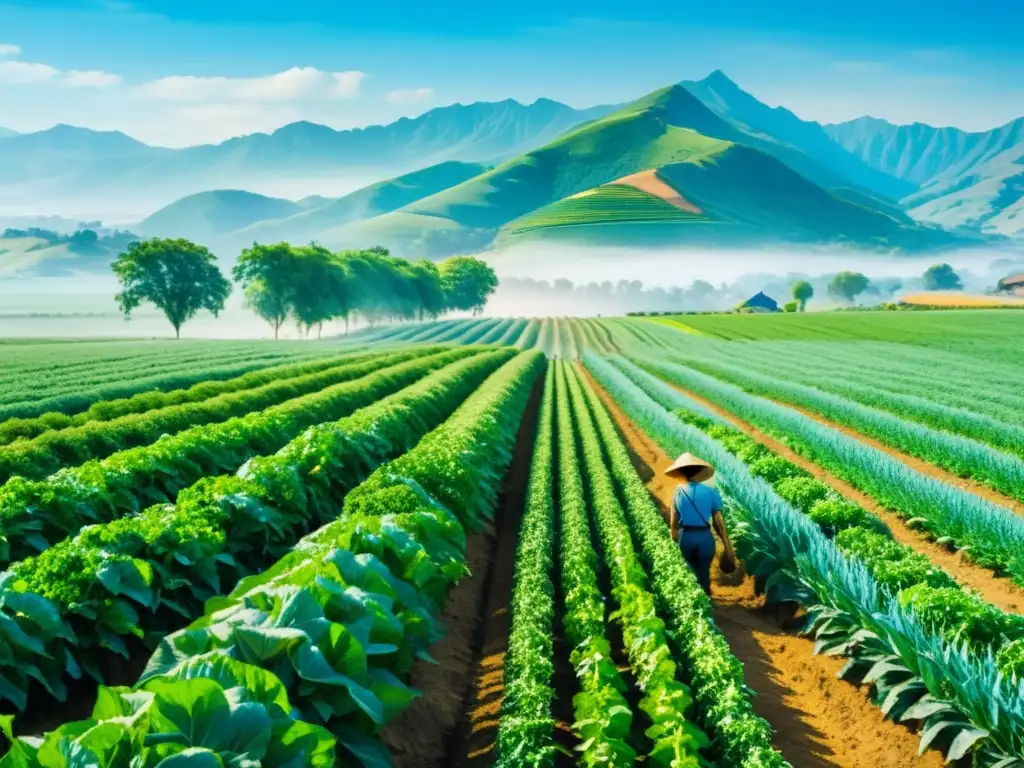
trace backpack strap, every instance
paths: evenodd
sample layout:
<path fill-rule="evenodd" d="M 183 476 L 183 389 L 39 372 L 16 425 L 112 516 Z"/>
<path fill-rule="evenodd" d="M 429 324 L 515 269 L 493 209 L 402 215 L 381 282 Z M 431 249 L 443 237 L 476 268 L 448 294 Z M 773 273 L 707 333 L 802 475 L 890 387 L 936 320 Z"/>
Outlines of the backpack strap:
<path fill-rule="evenodd" d="M 679 485 L 678 489 L 687 500 L 699 518 L 703 522 L 705 526 L 710 528 L 710 520 L 705 518 L 702 514 L 692 498 L 687 492 L 685 486 Z"/>

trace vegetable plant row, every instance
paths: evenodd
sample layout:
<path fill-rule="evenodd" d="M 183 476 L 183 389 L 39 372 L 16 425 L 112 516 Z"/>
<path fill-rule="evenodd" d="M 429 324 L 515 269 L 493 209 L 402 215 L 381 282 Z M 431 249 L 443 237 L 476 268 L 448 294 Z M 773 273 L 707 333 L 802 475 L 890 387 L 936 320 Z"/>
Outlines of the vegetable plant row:
<path fill-rule="evenodd" d="M 327 368 L 274 379 L 254 388 L 228 392 L 197 402 L 186 402 L 153 410 L 46 432 L 35 438 L 0 447 L 0 482 L 5 482 L 14 475 L 36 480 L 46 477 L 63 467 L 79 465 L 91 459 L 101 459 L 116 452 L 150 444 L 161 437 L 202 425 L 223 422 L 231 418 L 262 410 L 339 383 L 353 380 L 374 372 L 387 357 L 387 353 L 369 355 L 351 362 L 342 360 Z M 423 354 L 416 351 L 397 354 L 408 357 Z"/>
<path fill-rule="evenodd" d="M 867 367 L 864 352 L 847 362 L 834 362 L 823 358 L 830 353 L 819 346 L 809 349 L 785 347 L 763 349 L 748 345 L 744 350 L 744 365 L 759 372 L 807 384 L 868 406 L 889 411 L 899 416 L 940 429 L 968 436 L 1020 455 L 1024 447 L 1024 383 L 1015 395 L 997 392 L 991 371 L 973 373 L 973 378 L 950 379 L 945 368 L 942 381 L 921 376 L 922 365 L 899 374 Z M 734 354 L 724 345 L 703 344 L 699 347 L 702 360 L 711 352 L 716 363 L 724 356 Z M 965 371 L 959 370 L 957 374 L 962 378 Z"/>
<path fill-rule="evenodd" d="M 1016 583 L 1024 585 L 1024 520 L 1008 508 L 987 501 L 973 494 L 925 475 L 883 452 L 786 407 L 752 395 L 735 386 L 686 367 L 638 357 L 636 361 L 649 370 L 708 399 L 762 430 L 779 438 L 799 452 L 868 494 L 941 542 L 954 545 L 978 564 L 1009 575 Z"/>
<path fill-rule="evenodd" d="M 695 698 L 700 723 L 713 739 L 713 749 L 722 764 L 748 768 L 782 768 L 788 764 L 772 746 L 772 733 L 768 723 L 754 714 L 748 690 L 744 683 L 742 663 L 732 654 L 724 637 L 714 624 L 711 604 L 683 559 L 680 550 L 671 539 L 665 523 L 633 465 L 628 452 L 605 408 L 590 385 L 585 380 L 582 384 L 583 395 L 602 445 L 609 470 L 614 478 L 636 549 L 646 566 L 659 610 L 674 631 L 680 654 L 679 658 Z M 591 433 L 589 425 L 583 432 Z"/>
<path fill-rule="evenodd" d="M 555 368 L 549 367 L 546 375 L 515 562 L 514 581 L 509 609 L 511 618 L 508 646 L 504 660 L 504 691 L 496 741 L 496 765 L 500 768 L 551 768 L 557 755 L 554 740 L 555 724 L 551 708 L 555 693 L 552 683 L 555 653 L 553 637 L 555 610 L 552 558 L 555 544 L 553 487 L 554 479 L 554 397 Z"/>
<path fill-rule="evenodd" d="M 599 438 L 575 370 L 563 364 L 559 366 L 568 379 L 570 402 L 582 448 L 582 464 L 580 468 L 585 473 L 592 520 L 611 585 L 611 595 L 618 609 L 611 617 L 621 624 L 622 638 L 637 686 L 643 695 L 638 705 L 646 716 L 646 736 L 653 742 L 646 761 L 653 765 L 678 768 L 682 766 L 699 764 L 700 753 L 711 745 L 708 736 L 687 717 L 694 710 L 691 690 L 677 679 L 677 668 L 669 644 L 665 625 L 658 615 L 654 595 L 648 590 L 646 573 L 635 552 L 631 534 L 613 482 L 607 467 Z"/>
<path fill-rule="evenodd" d="M 338 384 L 262 411 L 211 426 L 195 427 L 146 446 L 117 453 L 105 459 L 62 470 L 42 482 L 13 478 L 0 488 L 0 566 L 29 556 L 93 523 L 108 521 L 175 498 L 178 492 L 205 476 L 234 471 L 253 456 L 275 452 L 309 426 L 339 418 L 392 393 L 455 360 L 477 353 L 479 348 L 465 347 L 409 360 L 410 352 L 396 353 L 398 359 L 406 359 L 363 378 Z"/>
<path fill-rule="evenodd" d="M 354 764 L 388 766 L 388 753 L 375 734 L 407 706 L 416 693 L 404 683 L 414 660 L 423 657 L 442 629 L 436 621 L 449 587 L 465 574 L 465 533 L 486 524 L 496 505 L 497 480 L 508 466 L 516 431 L 543 360 L 535 354 L 518 356 L 493 374 L 448 420 L 404 456 L 381 467 L 347 497 L 341 517 L 308 536 L 274 566 L 239 583 L 231 595 L 209 602 L 206 615 L 188 628 L 166 638 L 151 659 L 136 690 L 153 693 L 155 706 L 175 706 L 180 713 L 171 739 L 161 738 L 169 729 L 162 718 L 110 719 L 115 708 L 97 705 L 97 720 L 69 724 L 44 736 L 41 746 L 19 739 L 20 766 L 38 766 L 47 750 L 94 750 L 97 732 L 103 731 L 103 752 L 91 763 L 101 767 L 122 765 L 122 755 L 147 756 L 152 766 L 163 756 L 181 752 L 211 764 L 279 766 Z M 99 703 L 114 700 L 125 715 L 142 698 L 122 689 L 101 689 Z M 232 707 L 233 702 L 269 701 L 271 718 L 259 718 L 258 707 Z M 168 697 L 166 685 L 184 678 L 189 685 Z M 165 754 L 159 751 L 162 740 L 170 743 Z M 328 731 L 338 746 L 322 738 Z"/>
<path fill-rule="evenodd" d="M 103 398 L 122 396 L 150 389 L 183 386 L 179 380 L 192 384 L 210 377 L 217 377 L 216 372 L 230 366 L 229 370 L 243 366 L 239 371 L 221 377 L 233 376 L 245 371 L 295 358 L 296 353 L 289 354 L 256 347 L 247 351 L 234 353 L 209 351 L 197 352 L 168 353 L 149 360 L 131 361 L 113 365 L 100 365 L 80 371 L 61 371 L 44 378 L 32 375 L 7 381 L 0 396 L 0 417 L 33 416 L 52 410 L 68 412 L 82 409 L 92 402 L 90 395 L 95 392 L 114 390 L 118 394 L 103 394 Z M 167 386 L 166 381 L 176 382 Z"/>
<path fill-rule="evenodd" d="M 1000 675 L 991 657 L 980 658 L 917 615 L 914 608 L 874 577 L 866 564 L 846 554 L 811 518 L 787 502 L 762 478 L 753 476 L 744 463 L 717 440 L 673 416 L 613 365 L 593 355 L 587 357 L 587 366 L 629 414 L 669 453 L 689 450 L 713 463 L 730 503 L 740 554 L 761 580 L 772 600 L 796 600 L 809 608 L 809 629 L 818 636 L 818 650 L 851 658 L 847 668 L 880 693 L 879 704 L 889 718 L 921 723 L 922 747 L 940 747 L 951 761 L 972 753 L 977 766 L 1024 766 L 1024 712 L 1021 708 L 1022 683 Z"/>
<path fill-rule="evenodd" d="M 257 351 L 238 355 L 220 354 L 208 354 L 198 359 L 182 360 L 167 359 L 143 370 L 130 366 L 103 368 L 104 376 L 99 380 L 74 379 L 56 388 L 46 387 L 44 382 L 37 382 L 34 389 L 27 383 L 27 389 L 19 393 L 5 385 L 6 402 L 0 404 L 0 421 L 8 419 L 29 419 L 55 411 L 65 414 L 74 414 L 84 411 L 97 401 L 128 396 L 153 389 L 166 390 L 189 386 L 214 379 L 226 379 L 292 359 L 296 355 L 277 352 Z"/>
<path fill-rule="evenodd" d="M 748 371 L 734 365 L 693 359 L 685 361 L 688 366 L 721 380 L 734 384 L 748 392 L 808 409 L 836 422 L 857 430 L 886 444 L 963 476 L 971 477 L 1019 500 L 1024 500 L 1024 458 L 1004 452 L 979 441 L 903 419 L 886 411 L 868 407 L 816 388 Z"/>
<path fill-rule="evenodd" d="M 27 419 L 11 419 L 0 423 L 0 445 L 23 439 L 30 439 L 50 430 L 64 429 L 96 421 L 108 421 L 131 414 L 136 414 L 186 403 L 203 401 L 225 393 L 250 389 L 280 380 L 315 373 L 346 362 L 356 362 L 378 353 L 359 350 L 314 360 L 267 367 L 225 380 L 207 380 L 187 388 L 167 391 L 149 391 L 122 398 L 97 401 L 81 413 L 70 415 L 55 411 Z"/>
<path fill-rule="evenodd" d="M 557 438 L 558 442 L 560 571 L 562 592 L 564 598 L 563 629 L 568 648 L 573 648 L 569 659 L 578 680 L 579 691 L 573 698 L 575 721 L 574 728 L 579 738 L 580 761 L 587 766 L 633 766 L 638 756 L 628 741 L 632 727 L 633 713 L 624 695 L 628 688 L 616 668 L 606 630 L 606 615 L 604 594 L 598 579 L 598 559 L 593 541 L 582 477 L 579 470 L 576 441 L 564 372 L 560 370 L 556 379 Z"/>
<path fill-rule="evenodd" d="M 13 565 L 0 579 L 0 612 L 4 626 L 14 629 L 11 659 L 0 659 L 0 673 L 13 688 L 0 694 L 24 710 L 29 679 L 39 680 L 58 701 L 66 698 L 66 683 L 83 670 L 101 683 L 106 659 L 115 653 L 130 658 L 128 645 L 136 636 L 151 645 L 180 621 L 201 613 L 205 600 L 222 593 L 221 584 L 231 584 L 282 556 L 300 536 L 333 519 L 344 494 L 384 461 L 412 447 L 427 431 L 438 426 L 487 376 L 514 354 L 500 349 L 455 362 L 412 385 L 337 422 L 313 427 L 272 456 L 252 459 L 237 476 L 204 479 L 179 494 L 176 505 L 154 505 L 139 515 L 88 528 L 77 536 L 54 545 L 38 556 Z"/>
<path fill-rule="evenodd" d="M 897 595 L 901 603 L 912 606 L 920 621 L 942 631 L 949 642 L 964 644 L 967 650 L 981 657 L 993 656 L 1000 672 L 1006 676 L 1024 678 L 1024 617 L 1017 614 L 1006 614 L 973 593 L 963 590 L 951 576 L 911 547 L 897 543 L 884 523 L 859 505 L 837 493 L 807 472 L 722 420 L 708 416 L 696 403 L 677 393 L 675 398 L 664 397 L 664 385 L 623 361 L 622 370 L 651 397 L 664 407 L 672 409 L 675 417 L 714 438 L 747 465 L 751 474 L 766 481 L 778 495 L 808 516 L 852 559 L 862 561 L 878 583 Z"/>

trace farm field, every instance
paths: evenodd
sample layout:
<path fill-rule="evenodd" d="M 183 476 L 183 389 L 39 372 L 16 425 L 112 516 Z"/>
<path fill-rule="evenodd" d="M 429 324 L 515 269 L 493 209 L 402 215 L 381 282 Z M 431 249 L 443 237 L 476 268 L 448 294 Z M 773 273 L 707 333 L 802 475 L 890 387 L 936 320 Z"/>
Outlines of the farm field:
<path fill-rule="evenodd" d="M 0 767 L 196 763 L 206 765 L 419 767 L 648 765 L 683 768 L 1024 767 L 1024 366 L 1000 354 L 1019 313 L 990 311 L 802 314 L 784 336 L 783 317 L 678 317 L 690 330 L 645 318 L 469 318 L 381 326 L 318 342 L 117 342 L 0 344 Z M 685 450 L 711 462 L 740 567 L 729 574 L 714 566 L 709 600 L 670 537 L 665 515 L 676 485 L 662 470 Z"/>

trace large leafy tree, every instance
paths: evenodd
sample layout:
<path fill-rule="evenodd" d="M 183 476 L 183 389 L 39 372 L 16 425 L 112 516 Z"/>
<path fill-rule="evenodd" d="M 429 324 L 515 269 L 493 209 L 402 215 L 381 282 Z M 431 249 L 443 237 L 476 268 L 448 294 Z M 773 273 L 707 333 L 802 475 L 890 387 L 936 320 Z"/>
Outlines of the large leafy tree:
<path fill-rule="evenodd" d="M 870 285 L 869 279 L 863 274 L 850 271 L 845 271 L 837 274 L 828 285 L 828 293 L 852 303 L 858 296 L 866 291 Z"/>
<path fill-rule="evenodd" d="M 271 245 L 255 244 L 251 247 L 243 250 L 232 272 L 234 279 L 242 284 L 246 306 L 271 325 L 276 340 L 279 336 L 279 331 L 293 309 L 295 289 L 294 280 L 298 267 L 298 255 L 293 247 L 285 242 Z"/>
<path fill-rule="evenodd" d="M 792 296 L 798 303 L 799 309 L 801 312 L 805 311 L 807 302 L 813 297 L 814 293 L 813 286 L 807 281 L 801 280 L 794 283 L 792 287 Z"/>
<path fill-rule="evenodd" d="M 441 263 L 440 272 L 449 308 L 472 312 L 474 316 L 483 310 L 488 299 L 498 287 L 498 279 L 492 268 L 480 259 L 462 256 L 449 259 Z"/>
<path fill-rule="evenodd" d="M 144 302 L 149 302 L 162 311 L 175 329 L 176 338 L 180 338 L 181 326 L 204 308 L 216 316 L 222 310 L 231 291 L 231 285 L 218 268 L 215 257 L 208 249 L 183 239 L 153 239 L 131 243 L 111 266 L 121 286 L 121 290 L 115 297 L 126 318 Z"/>
<path fill-rule="evenodd" d="M 963 290 L 963 285 L 960 278 L 950 264 L 942 263 L 930 267 L 923 273 L 924 285 L 925 289 L 930 291 L 935 290 Z"/>

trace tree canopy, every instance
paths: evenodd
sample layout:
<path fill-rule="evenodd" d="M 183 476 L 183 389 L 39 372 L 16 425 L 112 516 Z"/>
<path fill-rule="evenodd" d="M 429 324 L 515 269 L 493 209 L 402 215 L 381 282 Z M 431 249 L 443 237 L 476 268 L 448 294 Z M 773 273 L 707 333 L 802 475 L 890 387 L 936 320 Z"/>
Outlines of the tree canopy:
<path fill-rule="evenodd" d="M 470 311 L 475 315 L 482 311 L 489 296 L 498 288 L 498 280 L 493 270 L 484 262 L 479 259 L 464 256 L 452 258 L 442 262 L 440 269 L 443 287 L 450 307 L 457 310 Z"/>
<path fill-rule="evenodd" d="M 130 319 L 132 311 L 147 301 L 162 311 L 171 323 L 179 339 L 181 326 L 204 308 L 215 316 L 222 310 L 231 291 L 231 285 L 218 268 L 215 256 L 205 248 L 183 239 L 154 239 L 131 243 L 111 266 L 122 288 L 115 298 L 126 319 Z"/>
<path fill-rule="evenodd" d="M 451 310 L 480 311 L 497 285 L 497 278 L 487 264 L 464 256 L 452 267 L 449 262 L 409 261 L 393 256 L 382 247 L 336 253 L 316 244 L 302 247 L 281 243 L 274 245 L 255 245 L 243 251 L 233 271 L 234 278 L 243 285 L 247 306 L 272 326 L 276 338 L 282 325 L 291 317 L 305 334 L 333 319 L 343 319 L 347 323 L 353 315 L 371 324 L 392 320 L 433 319 Z"/>
<path fill-rule="evenodd" d="M 844 271 L 835 276 L 828 286 L 828 293 L 852 303 L 857 297 L 868 289 L 870 282 L 866 276 L 860 273 L 849 271 Z"/>
<path fill-rule="evenodd" d="M 794 283 L 792 287 L 792 296 L 798 303 L 799 311 L 805 311 L 807 302 L 813 297 L 814 293 L 813 286 L 807 281 L 801 280 Z"/>
<path fill-rule="evenodd" d="M 960 278 L 950 265 L 945 263 L 933 265 L 926 270 L 923 275 L 925 289 L 930 291 L 935 290 L 963 290 L 963 285 Z"/>

